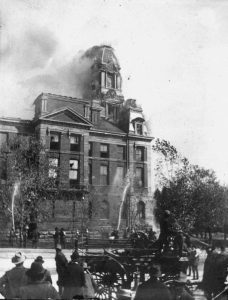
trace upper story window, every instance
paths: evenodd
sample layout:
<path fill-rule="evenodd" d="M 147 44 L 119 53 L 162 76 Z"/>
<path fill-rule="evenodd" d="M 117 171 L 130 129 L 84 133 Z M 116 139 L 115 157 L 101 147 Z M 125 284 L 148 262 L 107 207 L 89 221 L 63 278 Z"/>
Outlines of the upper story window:
<path fill-rule="evenodd" d="M 5 158 L 1 158 L 0 156 L 0 180 L 6 180 L 7 178 L 7 163 Z"/>
<path fill-rule="evenodd" d="M 108 73 L 106 75 L 106 87 L 109 88 L 115 88 L 115 83 L 114 74 Z"/>
<path fill-rule="evenodd" d="M 70 138 L 70 151 L 75 151 L 80 152 L 80 136 L 78 135 L 71 135 Z"/>
<path fill-rule="evenodd" d="M 136 160 L 139 161 L 144 161 L 144 147 L 136 147 L 135 154 L 136 152 Z"/>
<path fill-rule="evenodd" d="M 135 123 L 135 133 L 138 135 L 143 135 L 143 124 L 141 123 Z"/>
<path fill-rule="evenodd" d="M 79 161 L 75 159 L 70 159 L 69 164 L 69 176 L 70 184 L 70 188 L 74 188 L 78 185 L 79 181 Z"/>
<path fill-rule="evenodd" d="M 93 154 L 93 143 L 91 142 L 89 142 L 89 150 L 88 155 L 91 157 Z"/>
<path fill-rule="evenodd" d="M 7 144 L 8 142 L 8 133 L 2 132 L 0 132 L 0 148 L 3 144 Z"/>
<path fill-rule="evenodd" d="M 118 159 L 125 160 L 125 146 L 119 145 L 117 147 Z"/>
<path fill-rule="evenodd" d="M 50 135 L 50 150 L 59 150 L 60 148 L 60 134 L 58 133 L 51 132 Z"/>
<path fill-rule="evenodd" d="M 124 168 L 122 166 L 118 166 L 120 167 L 117 167 L 116 172 L 116 182 L 113 184 L 117 183 L 115 184 L 119 185 L 122 183 L 123 183 L 124 177 Z"/>
<path fill-rule="evenodd" d="M 109 156 L 109 148 L 107 144 L 101 144 L 100 147 L 100 157 L 104 158 L 108 158 Z"/>
<path fill-rule="evenodd" d="M 108 166 L 104 165 L 101 165 L 100 168 L 100 184 L 103 185 L 108 185 Z"/>
<path fill-rule="evenodd" d="M 42 102 L 42 111 L 45 112 L 47 111 L 47 99 L 43 99 Z"/>

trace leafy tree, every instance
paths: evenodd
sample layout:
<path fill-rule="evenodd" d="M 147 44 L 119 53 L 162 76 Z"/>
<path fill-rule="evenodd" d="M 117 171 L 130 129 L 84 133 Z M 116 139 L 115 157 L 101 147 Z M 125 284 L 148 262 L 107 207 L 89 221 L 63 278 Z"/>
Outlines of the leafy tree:
<path fill-rule="evenodd" d="M 15 224 L 22 230 L 31 222 L 40 222 L 50 216 L 52 203 L 57 194 L 57 182 L 58 176 L 56 176 L 58 173 L 57 166 L 51 166 L 51 172 L 48 158 L 45 152 L 44 145 L 34 137 L 16 136 L 14 138 L 9 140 L 8 143 L 3 145 L 1 149 L 1 156 L 7 160 L 7 179 L 5 184 L 1 188 L 0 198 L 1 202 L 2 210 L 9 219 L 12 213 L 14 214 Z M 13 192 L 15 197 L 13 213 L 12 210 L 12 204 Z"/>
<path fill-rule="evenodd" d="M 214 172 L 214 171 L 203 168 L 196 165 L 191 165 L 186 158 L 183 158 L 169 142 L 161 141 L 157 141 L 154 148 L 161 156 L 157 164 L 157 171 L 159 180 L 159 187 L 155 192 L 154 196 L 157 202 L 156 215 L 158 219 L 163 211 L 167 209 L 171 211 L 175 218 L 182 228 L 184 230 L 189 232 L 190 230 L 202 231 L 208 228 L 212 229 L 223 226 L 226 203 L 226 188 L 219 183 Z M 166 171 L 167 166 L 172 169 L 172 173 Z"/>

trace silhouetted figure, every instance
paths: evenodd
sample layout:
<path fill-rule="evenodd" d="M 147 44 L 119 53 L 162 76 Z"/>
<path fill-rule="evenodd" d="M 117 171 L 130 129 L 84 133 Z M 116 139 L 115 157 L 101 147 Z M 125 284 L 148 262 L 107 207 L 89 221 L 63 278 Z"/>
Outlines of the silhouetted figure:
<path fill-rule="evenodd" d="M 10 247 L 14 247 L 16 244 L 16 234 L 14 229 L 12 228 L 11 227 L 9 234 L 9 245 Z"/>
<path fill-rule="evenodd" d="M 163 215 L 160 221 L 160 233 L 158 241 L 159 241 L 159 252 L 165 251 L 168 250 L 169 246 L 169 238 L 173 233 L 172 227 L 171 214 L 169 210 L 165 210 Z"/>
<path fill-rule="evenodd" d="M 59 287 L 59 293 L 61 297 L 63 290 L 64 283 L 65 277 L 66 268 L 68 263 L 68 262 L 65 256 L 62 252 L 61 246 L 59 243 L 56 247 L 56 254 L 55 258 L 56 264 L 56 270 L 58 275 L 58 279 L 57 284 Z"/>
<path fill-rule="evenodd" d="M 38 231 L 37 227 L 36 229 L 34 229 L 32 236 L 32 248 L 37 248 L 38 246 L 38 245 L 40 234 Z"/>
<path fill-rule="evenodd" d="M 85 285 L 85 277 L 83 268 L 79 265 L 79 255 L 77 251 L 74 251 L 71 256 L 71 260 L 68 264 L 66 268 L 64 284 L 64 289 L 62 297 L 64 299 L 70 300 L 75 296 L 83 296 L 83 288 Z"/>
<path fill-rule="evenodd" d="M 60 242 L 62 249 L 65 249 L 66 247 L 66 234 L 63 228 L 62 227 L 59 234 L 60 236 Z"/>
<path fill-rule="evenodd" d="M 50 271 L 49 271 L 46 269 L 44 269 L 44 274 L 43 281 L 47 281 L 51 283 L 52 285 L 52 280 L 51 276 Z M 43 265 L 44 261 L 42 256 L 37 256 L 37 257 L 34 261 L 34 262 L 39 263 L 40 263 L 43 268 Z"/>
<path fill-rule="evenodd" d="M 20 298 L 20 287 L 21 287 L 27 284 L 28 280 L 26 274 L 27 268 L 24 267 L 23 264 L 26 258 L 24 254 L 21 252 L 17 252 L 12 259 L 12 263 L 14 263 L 15 267 L 10 270 L 5 272 L 5 273 L 0 279 L 0 292 L 6 299 L 19 298 Z"/>
<path fill-rule="evenodd" d="M 57 244 L 60 244 L 60 233 L 58 227 L 55 228 L 55 233 L 53 234 L 54 244 L 54 248 L 56 249 Z"/>
<path fill-rule="evenodd" d="M 44 277 L 45 271 L 41 264 L 37 262 L 33 262 L 31 265 L 30 269 L 26 272 L 26 274 L 29 278 L 29 282 L 27 285 L 20 288 L 20 298 L 23 299 L 51 299 L 55 300 L 56 299 L 60 299 L 60 297 L 56 290 L 49 281 L 44 281 Z"/>

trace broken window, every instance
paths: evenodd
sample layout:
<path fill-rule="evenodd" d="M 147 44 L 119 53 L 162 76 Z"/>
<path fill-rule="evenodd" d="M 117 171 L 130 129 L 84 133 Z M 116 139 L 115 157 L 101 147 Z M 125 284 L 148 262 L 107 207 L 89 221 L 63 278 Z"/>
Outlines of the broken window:
<path fill-rule="evenodd" d="M 57 183 L 58 174 L 59 166 L 59 159 L 57 158 L 49 158 L 49 178 L 53 178 L 56 179 L 56 185 Z"/>
<path fill-rule="evenodd" d="M 70 188 L 76 188 L 79 182 L 79 161 L 76 159 L 71 159 L 69 162 L 69 174 Z"/>

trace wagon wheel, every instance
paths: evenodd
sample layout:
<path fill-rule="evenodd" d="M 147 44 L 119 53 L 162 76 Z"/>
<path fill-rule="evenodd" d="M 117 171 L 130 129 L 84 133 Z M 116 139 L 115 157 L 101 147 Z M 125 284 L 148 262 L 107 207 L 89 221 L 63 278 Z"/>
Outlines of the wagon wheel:
<path fill-rule="evenodd" d="M 119 289 L 121 285 L 121 278 L 118 274 L 109 272 L 103 272 L 101 273 L 95 273 L 94 272 L 93 277 L 97 285 L 97 290 L 95 296 L 101 300 L 116 300 L 118 299 L 118 295 L 117 294 Z"/>

